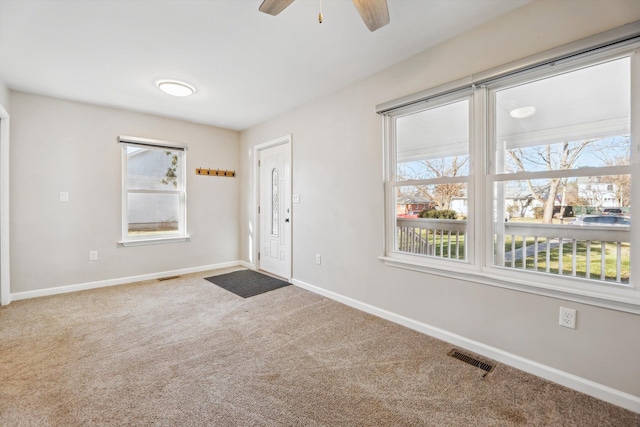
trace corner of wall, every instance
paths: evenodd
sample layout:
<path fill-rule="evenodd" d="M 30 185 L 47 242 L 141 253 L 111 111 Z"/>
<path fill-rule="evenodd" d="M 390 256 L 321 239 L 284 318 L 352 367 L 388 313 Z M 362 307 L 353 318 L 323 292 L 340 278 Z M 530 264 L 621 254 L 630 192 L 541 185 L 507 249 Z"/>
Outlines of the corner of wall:
<path fill-rule="evenodd" d="M 9 90 L 2 80 L 0 80 L 0 108 L 2 108 L 8 113 L 10 109 L 10 92 Z"/>
<path fill-rule="evenodd" d="M 9 245 L 9 135 L 9 111 L 10 93 L 4 82 L 0 80 L 0 237 L 0 305 L 5 305 L 11 302 L 10 294 Z"/>

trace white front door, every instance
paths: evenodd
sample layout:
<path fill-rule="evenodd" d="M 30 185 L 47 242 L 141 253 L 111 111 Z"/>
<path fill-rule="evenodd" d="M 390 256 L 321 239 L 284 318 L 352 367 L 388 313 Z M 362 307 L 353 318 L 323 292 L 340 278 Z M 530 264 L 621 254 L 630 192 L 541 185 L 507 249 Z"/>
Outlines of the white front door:
<path fill-rule="evenodd" d="M 290 179 L 291 173 L 291 143 L 287 142 L 282 144 L 266 148 L 259 151 L 260 207 L 259 205 L 260 225 L 259 266 L 260 269 L 289 280 L 291 276 L 291 187 Z"/>

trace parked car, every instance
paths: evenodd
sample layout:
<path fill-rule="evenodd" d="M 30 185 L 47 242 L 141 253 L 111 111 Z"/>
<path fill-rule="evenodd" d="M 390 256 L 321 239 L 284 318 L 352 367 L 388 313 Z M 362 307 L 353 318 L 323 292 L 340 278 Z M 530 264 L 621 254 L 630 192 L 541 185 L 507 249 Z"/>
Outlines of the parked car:
<path fill-rule="evenodd" d="M 630 218 L 625 216 L 619 215 L 610 214 L 606 215 L 579 215 L 574 221 L 567 223 L 572 225 L 599 226 L 630 226 Z"/>
<path fill-rule="evenodd" d="M 602 215 L 620 215 L 623 213 L 621 208 L 604 208 L 602 211 Z"/>

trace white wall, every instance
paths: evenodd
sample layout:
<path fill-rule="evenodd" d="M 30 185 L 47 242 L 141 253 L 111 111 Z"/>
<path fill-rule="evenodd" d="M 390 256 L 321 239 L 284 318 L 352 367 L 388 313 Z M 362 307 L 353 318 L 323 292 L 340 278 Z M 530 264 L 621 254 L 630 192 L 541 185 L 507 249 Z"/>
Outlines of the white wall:
<path fill-rule="evenodd" d="M 558 1 L 536 0 L 522 8 L 326 97 L 242 133 L 242 189 L 241 236 L 241 256 L 244 261 L 254 260 L 248 243 L 255 238 L 250 228 L 253 210 L 252 146 L 291 133 L 293 137 L 293 194 L 300 194 L 301 202 L 293 205 L 293 278 L 298 281 L 409 319 L 536 363 L 627 393 L 640 399 L 640 364 L 636 362 L 640 349 L 640 316 L 556 299 L 385 266 L 378 258 L 383 252 L 383 186 L 382 119 L 374 113 L 375 105 L 494 67 L 640 19 L 640 3 L 636 0 L 572 0 Z M 560 305 L 578 309 L 578 329 L 571 330 L 557 326 Z M 315 253 L 322 254 L 322 265 L 315 265 Z"/>
<path fill-rule="evenodd" d="M 187 122 L 15 92 L 11 92 L 11 290 L 12 294 L 68 285 L 75 285 L 237 261 L 239 257 L 238 233 L 239 179 L 194 175 L 197 167 L 239 169 L 239 136 L 237 132 Z M 121 146 L 116 142 L 119 134 L 187 143 L 187 198 L 189 242 L 120 248 L 117 243 L 121 238 Z M 61 191 L 69 192 L 69 203 L 60 202 L 59 197 Z M 99 260 L 89 261 L 89 250 L 98 250 Z"/>

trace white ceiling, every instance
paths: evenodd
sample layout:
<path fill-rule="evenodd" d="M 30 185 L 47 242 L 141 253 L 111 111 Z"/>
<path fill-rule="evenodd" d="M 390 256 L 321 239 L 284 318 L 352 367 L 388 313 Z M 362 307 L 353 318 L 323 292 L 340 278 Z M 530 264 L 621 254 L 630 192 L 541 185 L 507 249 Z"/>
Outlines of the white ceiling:
<path fill-rule="evenodd" d="M 369 32 L 350 0 L 322 0 L 324 23 L 316 22 L 321 0 L 297 0 L 277 17 L 258 12 L 261 0 L 27 0 L 0 0 L 0 78 L 10 89 L 172 117 L 238 130 L 243 130 L 356 81 L 527 3 L 532 0 L 388 0 L 391 23 L 374 33 Z M 186 98 L 175 98 L 158 91 L 153 82 L 163 78 L 183 80 L 195 86 L 198 93 Z"/>

